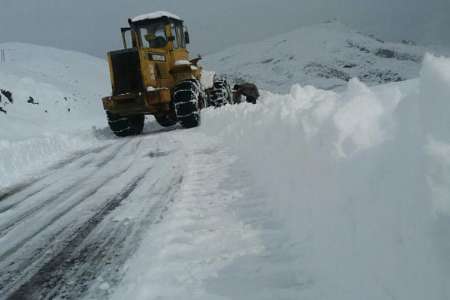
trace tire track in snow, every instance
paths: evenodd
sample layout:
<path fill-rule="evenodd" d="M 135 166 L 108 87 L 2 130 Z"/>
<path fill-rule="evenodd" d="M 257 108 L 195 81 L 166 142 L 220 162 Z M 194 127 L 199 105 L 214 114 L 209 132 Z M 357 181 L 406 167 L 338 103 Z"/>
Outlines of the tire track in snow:
<path fill-rule="evenodd" d="M 79 256 L 75 259 L 71 257 L 75 250 L 79 245 L 95 228 L 106 216 L 119 206 L 121 202 L 125 199 L 134 191 L 141 181 L 145 178 L 145 174 L 138 178 L 122 192 L 118 196 L 107 202 L 105 206 L 92 217 L 77 230 L 77 234 L 73 237 L 63 249 L 39 270 L 27 283 L 23 285 L 11 295 L 8 299 L 34 299 L 37 297 L 41 298 L 46 296 L 46 293 L 54 288 L 64 275 L 65 270 L 69 269 L 79 262 L 77 259 L 81 260 L 86 259 L 87 254 Z"/>
<path fill-rule="evenodd" d="M 60 297 L 65 297 L 69 299 L 77 299 L 84 297 L 91 299 L 109 299 L 112 291 L 110 288 L 105 289 L 103 285 L 107 284 L 108 287 L 114 287 L 118 285 L 122 279 L 124 274 L 120 266 L 124 265 L 131 255 L 134 254 L 140 245 L 143 236 L 146 231 L 151 231 L 155 225 L 159 224 L 164 219 L 170 208 L 175 202 L 175 198 L 182 184 L 184 177 L 184 173 L 178 174 L 173 172 L 173 163 L 163 163 L 171 167 L 165 168 L 166 174 L 170 176 L 168 182 L 160 178 L 165 178 L 164 174 L 160 173 L 161 168 L 155 167 L 153 171 L 148 173 L 148 178 L 144 179 L 145 185 L 140 186 L 132 196 L 141 200 L 133 199 L 132 204 L 139 206 L 139 212 L 134 211 L 132 220 L 127 219 L 119 221 L 115 219 L 118 216 L 110 216 L 108 221 L 102 226 L 107 228 L 111 227 L 118 228 L 114 233 L 110 233 L 115 235 L 112 244 L 102 249 L 98 248 L 95 255 L 109 262 L 104 266 L 98 266 L 94 269 L 79 267 L 79 271 L 74 275 L 70 272 L 65 272 L 65 277 L 55 289 Z M 176 151 L 160 151 L 156 144 L 158 155 L 149 157 L 153 158 L 156 157 L 160 158 L 168 156 Z M 86 287 L 88 279 L 92 279 L 90 284 L 89 291 L 85 289 L 76 289 L 77 283 L 80 282 L 82 287 Z M 102 234 L 97 234 L 82 248 L 84 249 L 96 243 L 96 237 Z M 67 282 L 76 277 L 75 283 L 67 284 Z M 145 197 L 139 196 L 140 192 L 145 191 Z M 179 162 L 176 162 L 177 169 L 180 170 Z M 127 207 L 123 207 L 122 212 L 127 211 Z M 89 260 L 96 260 L 96 257 L 90 257 Z M 166 162 L 171 160 L 163 159 Z M 121 210 L 116 212 L 120 214 Z M 150 206 L 149 200 L 152 202 Z"/>
<path fill-rule="evenodd" d="M 94 158 L 92 156 L 100 153 L 109 147 L 109 145 L 94 148 L 92 151 L 83 151 L 73 155 L 73 156 L 54 165 L 43 172 L 44 175 L 37 179 L 31 179 L 21 184 L 8 188 L 2 192 L 0 190 L 0 214 L 16 206 L 26 200 L 40 193 L 52 185 L 64 179 L 62 177 L 58 178 L 54 181 L 48 180 L 54 175 L 72 164 L 81 164 L 73 166 L 75 168 L 82 168 L 91 163 Z M 87 162 L 81 161 L 88 156 Z M 43 184 L 41 184 L 46 181 L 50 181 Z M 21 199 L 13 199 L 16 197 Z"/>
<path fill-rule="evenodd" d="M 145 210 L 133 221 L 124 221 L 116 222 L 109 220 L 103 225 L 106 232 L 101 232 L 90 237 L 90 241 L 87 241 L 77 249 L 70 260 L 74 264 L 61 267 L 64 271 L 62 275 L 49 292 L 39 294 L 51 298 L 56 296 L 67 299 L 80 299 L 88 294 L 90 299 L 108 299 L 110 291 L 101 287 L 93 288 L 91 286 L 92 291 L 87 291 L 85 288 L 99 278 L 109 286 L 115 286 L 120 282 L 122 275 L 120 268 L 135 251 L 139 246 L 141 237 L 144 231 L 149 230 L 151 225 L 159 223 L 170 206 L 174 201 L 173 193 L 178 189 L 182 181 L 182 177 L 174 179 L 172 184 L 170 184 L 167 191 L 162 193 L 162 196 L 145 211 Z M 151 190 L 155 188 L 159 181 L 157 181 L 148 189 Z"/>
<path fill-rule="evenodd" d="M 41 193 L 45 193 L 47 188 L 60 182 L 61 181 L 69 181 L 69 185 L 62 188 L 60 192 L 50 197 L 36 206 L 31 206 L 30 209 L 14 217 L 10 222 L 0 223 L 0 238 L 5 235 L 15 226 L 27 218 L 33 215 L 57 200 L 63 197 L 68 197 L 74 190 L 78 186 L 83 185 L 90 180 L 91 177 L 98 171 L 94 168 L 91 173 L 88 174 L 84 180 L 80 181 L 67 180 L 64 176 L 59 176 L 59 181 L 47 183 L 37 191 L 25 196 L 23 198 L 2 211 L 0 207 L 0 214 L 5 212 L 10 209 L 25 201 L 33 201 L 32 197 Z M 97 163 L 96 166 L 103 166 L 115 158 L 124 144 L 122 144 L 111 154 L 100 160 L 100 163 Z M 75 165 L 73 169 L 79 169 L 78 171 L 89 165 L 83 162 L 81 165 Z M 94 158 L 89 159 L 90 164 Z M 62 165 L 63 170 L 67 164 Z M 92 154 L 96 154 L 99 152 L 95 152 Z"/>
<path fill-rule="evenodd" d="M 9 241 L 4 243 L 8 248 L 0 249 L 0 266 L 5 271 L 0 276 L 0 294 L 16 282 L 22 280 L 19 278 L 33 275 L 26 271 L 37 267 L 48 259 L 48 255 L 55 249 L 50 249 L 52 242 L 58 244 L 64 243 L 64 236 L 67 236 L 72 231 L 78 220 L 71 220 L 69 224 L 61 223 L 59 220 L 63 219 L 64 215 L 70 212 L 83 202 L 90 198 L 109 181 L 117 177 L 131 168 L 133 160 L 125 163 L 123 167 L 115 166 L 114 160 L 95 173 L 90 177 L 96 177 L 98 173 L 105 172 L 106 166 L 115 171 L 108 176 L 103 176 L 103 180 L 94 183 L 94 187 L 92 187 L 93 182 L 89 182 L 89 178 L 85 178 L 86 183 L 92 185 L 84 188 L 84 192 L 78 192 L 78 196 L 72 198 L 72 202 L 67 205 L 63 206 L 64 210 L 53 214 L 50 218 L 46 215 L 36 216 L 34 219 L 38 219 L 41 223 L 40 227 L 36 228 L 32 218 L 26 220 L 29 225 L 33 226 L 34 233 L 27 233 L 28 228 L 27 224 L 19 225 L 25 228 L 17 229 L 23 238 L 15 236 L 13 231 L 10 235 Z M 134 143 L 132 139 L 114 149 L 122 149 L 116 153 L 128 158 L 140 143 Z M 44 248 L 38 245 L 37 249 L 31 249 L 32 253 L 27 253 L 16 254 L 20 250 L 29 251 L 27 243 L 37 239 L 35 243 L 39 243 L 44 244 Z M 54 228 L 50 231 L 49 227 L 59 227 L 55 232 Z M 126 150 L 121 147 L 125 145 L 129 145 Z M 49 206 L 50 211 L 58 209 Z M 74 189 L 80 184 L 80 182 L 76 182 Z M 21 255 L 29 257 L 24 260 Z M 18 254 L 20 259 L 15 259 Z M 59 201 L 56 205 L 62 205 Z M 59 199 L 63 201 L 68 201 L 65 199 Z M 112 157 L 108 155 L 108 160 Z M 25 231 L 25 236 L 21 233 Z M 46 239 L 49 243 L 45 244 Z M 52 231 L 54 235 L 51 235 Z"/>
<path fill-rule="evenodd" d="M 0 295 L 9 295 L 7 299 L 41 299 L 62 298 L 77 299 L 87 291 L 99 273 L 113 283 L 121 279 L 118 270 L 139 245 L 138 241 L 143 231 L 147 230 L 150 225 L 160 221 L 173 200 L 169 196 L 182 180 L 182 175 L 174 177 L 172 169 L 166 168 L 172 183 L 163 182 L 160 188 L 158 171 L 152 171 L 152 165 L 158 158 L 170 155 L 174 151 L 159 151 L 159 139 L 145 138 L 135 138 L 123 143 L 127 147 L 118 151 L 108 151 L 106 156 L 101 162 L 93 157 L 90 163 L 76 161 L 76 166 L 82 169 L 86 167 L 99 170 L 81 180 L 77 180 L 73 191 L 63 190 L 69 188 L 63 180 L 59 183 L 61 192 L 54 201 L 45 205 L 23 218 L 23 223 L 15 224 L 6 235 L 13 244 L 5 243 L 9 249 L 0 250 L 0 267 L 3 271 L 0 275 Z M 133 222 L 125 221 L 116 222 L 110 219 L 123 208 L 117 209 L 125 199 L 129 202 L 138 202 L 140 208 L 138 217 Z M 157 185 L 157 193 L 148 195 L 155 202 L 147 208 L 147 198 L 136 199 L 129 196 L 135 192 L 137 187 L 153 190 L 153 185 Z M 53 176 L 57 179 L 72 171 L 82 173 L 73 166 L 56 172 Z M 24 229 L 30 224 L 34 231 L 33 235 L 24 234 L 18 226 Z M 19 199 L 30 191 L 25 189 L 7 200 Z M 89 215 L 85 216 L 78 213 L 90 207 L 93 203 L 102 206 L 89 209 Z M 45 210 L 53 211 L 51 218 L 43 220 Z M 148 173 L 154 182 L 142 184 Z M 147 155 L 148 151 L 156 147 L 156 155 Z M 104 198 L 105 191 L 112 195 L 117 191 L 114 197 Z M 38 198 L 33 199 L 24 199 L 24 206 Z M 13 231 L 17 231 L 25 240 L 15 236 Z M 51 195 L 50 190 L 43 190 L 41 194 Z M 107 292 L 100 289 L 99 298 Z M 37 228 L 33 220 L 39 220 L 40 224 Z M 142 146 L 144 140 L 150 141 L 146 145 Z M 0 242 L 7 241 L 0 236 Z M 64 199 L 74 193 L 70 199 Z M 78 186 L 84 191 L 77 191 Z"/>
<path fill-rule="evenodd" d="M 99 153 L 110 146 L 108 145 L 103 146 L 83 151 L 77 152 L 71 156 L 55 164 L 50 167 L 42 173 L 48 173 L 37 179 L 33 178 L 28 180 L 24 183 L 17 184 L 5 189 L 0 190 L 0 202 L 4 201 L 17 194 L 36 185 L 40 182 L 44 180 L 48 177 L 52 175 L 52 172 L 59 170 L 74 162 L 78 161 L 84 157 L 97 153 Z M 27 195 L 24 199 L 31 196 L 32 195 Z M 2 211 L 0 208 L 0 214 Z"/>
<path fill-rule="evenodd" d="M 33 233 L 24 239 L 17 243 L 12 247 L 6 251 L 0 254 L 0 261 L 4 259 L 15 252 L 29 241 L 34 238 L 49 227 L 66 215 L 67 213 L 71 211 L 83 201 L 91 197 L 97 193 L 104 184 L 113 179 L 116 175 L 105 178 L 101 183 L 101 184 L 93 189 L 88 190 L 87 192 L 83 194 L 79 197 L 77 197 L 77 201 L 68 206 L 62 211 L 50 218 L 50 220 L 47 220 L 45 225 L 39 228 L 38 231 Z"/>

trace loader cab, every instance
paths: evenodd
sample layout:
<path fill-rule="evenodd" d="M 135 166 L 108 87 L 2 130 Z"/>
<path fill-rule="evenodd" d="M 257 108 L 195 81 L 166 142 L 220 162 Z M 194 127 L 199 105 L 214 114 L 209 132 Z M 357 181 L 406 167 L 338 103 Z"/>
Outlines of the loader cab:
<path fill-rule="evenodd" d="M 162 49 L 169 51 L 179 49 L 186 49 L 187 45 L 189 42 L 189 35 L 181 19 L 174 15 L 170 14 L 166 15 L 162 14 L 151 14 L 147 15 L 139 16 L 129 20 L 130 27 L 122 29 L 124 48 L 127 48 L 131 44 L 133 48 L 150 49 Z"/>
<path fill-rule="evenodd" d="M 108 122 L 111 129 L 117 136 L 127 136 L 142 133 L 144 115 L 153 114 L 157 122 L 162 126 L 172 126 L 178 122 L 185 128 L 191 128 L 200 125 L 200 109 L 206 106 L 207 96 L 200 82 L 202 74 L 202 68 L 198 63 L 201 57 L 191 59 L 187 47 L 189 43 L 189 36 L 181 18 L 168 12 L 160 11 L 128 19 L 129 27 L 121 29 L 124 49 L 108 52 L 108 61 L 113 95 L 102 98 L 104 108 L 107 113 Z"/>

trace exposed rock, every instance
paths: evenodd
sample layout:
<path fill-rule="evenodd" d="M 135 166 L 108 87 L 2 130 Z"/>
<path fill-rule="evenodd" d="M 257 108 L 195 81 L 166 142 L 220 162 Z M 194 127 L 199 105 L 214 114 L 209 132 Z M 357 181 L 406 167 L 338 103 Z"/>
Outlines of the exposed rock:
<path fill-rule="evenodd" d="M 390 58 L 400 60 L 417 62 L 418 64 L 421 60 L 421 58 L 417 56 L 410 54 L 397 52 L 393 50 L 389 49 L 378 49 L 374 54 L 379 57 L 386 58 Z"/>
<path fill-rule="evenodd" d="M 352 41 L 348 40 L 347 41 L 347 46 L 351 48 L 356 48 L 360 51 L 366 53 L 370 53 L 371 51 L 367 48 L 363 46 L 357 44 Z"/>
<path fill-rule="evenodd" d="M 384 83 L 393 82 L 397 82 L 405 80 L 405 79 L 401 77 L 401 75 L 397 73 L 390 70 L 372 70 L 362 75 L 361 79 L 364 83 L 366 81 L 373 82 L 375 81 L 381 84 Z"/>
<path fill-rule="evenodd" d="M 262 64 L 266 64 L 271 62 L 275 59 L 271 58 L 269 59 L 268 59 L 261 61 Z"/>
<path fill-rule="evenodd" d="M 350 75 L 342 71 L 332 67 L 318 63 L 308 63 L 304 68 L 305 73 L 308 74 L 313 74 L 319 77 L 324 78 L 330 79 L 331 78 L 336 78 L 340 79 L 344 81 L 348 81 L 352 78 L 351 77 Z"/>
<path fill-rule="evenodd" d="M 380 57 L 387 58 L 394 58 L 395 56 L 395 52 L 393 50 L 387 49 L 379 49 L 375 52 L 375 56 L 376 55 Z"/>
<path fill-rule="evenodd" d="M 34 98 L 30 96 L 28 100 L 27 99 L 27 103 L 35 105 L 39 105 L 39 103 L 35 101 L 35 99 Z"/>
<path fill-rule="evenodd" d="M 0 93 L 7 98 L 10 103 L 13 103 L 14 102 L 12 94 L 10 91 L 2 89 L 0 89 Z"/>

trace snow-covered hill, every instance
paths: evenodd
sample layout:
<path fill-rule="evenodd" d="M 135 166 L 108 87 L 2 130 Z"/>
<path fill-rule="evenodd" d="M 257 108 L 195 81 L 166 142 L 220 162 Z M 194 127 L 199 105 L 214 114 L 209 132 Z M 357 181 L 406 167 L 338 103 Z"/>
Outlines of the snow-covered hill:
<path fill-rule="evenodd" d="M 231 47 L 219 53 L 210 55 L 205 58 L 206 67 L 242 79 L 255 82 L 261 87 L 267 90 L 286 93 L 293 84 L 311 85 L 325 89 L 336 89 L 344 86 L 352 77 L 357 77 L 362 81 L 370 85 L 403 80 L 418 77 L 422 58 L 426 50 L 422 47 L 414 46 L 412 42 L 406 42 L 402 44 L 388 43 L 374 37 L 368 36 L 351 29 L 340 23 L 332 22 L 302 28 L 288 33 L 269 38 L 264 41 Z"/>
<path fill-rule="evenodd" d="M 2 130 L 1 138 L 19 139 L 57 131 L 66 132 L 70 130 L 88 128 L 97 124 L 102 111 L 101 97 L 109 93 L 107 66 L 104 60 L 80 53 L 20 43 L 8 43 L 0 45 L 0 49 L 4 49 L 6 62 L 0 65 L 0 89 L 12 92 L 13 104 L 3 94 L 0 105 L 6 112 L 0 112 L 0 126 Z"/>
<path fill-rule="evenodd" d="M 102 128 L 106 125 L 100 98 L 110 92 L 106 61 L 84 54 L 28 44 L 14 43 L 0 44 L 0 48 L 5 51 L 5 63 L 0 63 L 0 109 L 0 187 L 12 182 L 23 175 L 26 171 L 35 169 L 66 156 L 68 152 L 79 150 L 92 145 L 95 140 L 84 137 L 92 133 L 86 130 L 96 126 Z"/>

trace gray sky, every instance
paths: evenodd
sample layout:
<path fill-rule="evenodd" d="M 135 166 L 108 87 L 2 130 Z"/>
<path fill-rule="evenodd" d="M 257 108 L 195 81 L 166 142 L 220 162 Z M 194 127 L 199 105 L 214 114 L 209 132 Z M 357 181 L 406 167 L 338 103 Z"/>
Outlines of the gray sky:
<path fill-rule="evenodd" d="M 0 0 L 0 42 L 16 41 L 33 43 L 80 51 L 103 57 L 107 51 L 121 47 L 119 28 L 125 25 L 128 17 L 156 10 L 167 10 L 177 14 L 184 18 L 190 30 L 193 54 L 207 54 L 235 44 L 258 40 L 295 29 L 303 25 L 312 24 L 335 18 L 359 30 L 369 33 L 373 33 L 386 40 L 412 39 L 422 43 L 450 44 L 450 0 L 263 0 L 98 0 Z"/>

